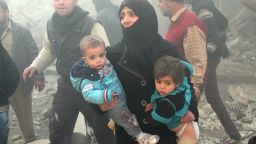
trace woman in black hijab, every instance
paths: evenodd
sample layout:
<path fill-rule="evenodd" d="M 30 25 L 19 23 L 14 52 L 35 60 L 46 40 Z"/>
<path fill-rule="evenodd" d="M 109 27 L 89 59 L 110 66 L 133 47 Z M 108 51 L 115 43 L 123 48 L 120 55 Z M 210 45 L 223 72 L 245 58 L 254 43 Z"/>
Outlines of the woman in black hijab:
<path fill-rule="evenodd" d="M 127 97 L 126 100 L 128 106 L 132 113 L 136 115 L 142 130 L 151 134 L 156 134 L 160 136 L 159 144 L 176 144 L 176 139 L 175 134 L 171 132 L 164 126 L 154 126 L 149 124 L 145 118 L 145 107 L 148 102 L 150 102 L 150 98 L 155 89 L 153 73 L 153 64 L 159 57 L 167 55 L 178 57 L 178 53 L 173 45 L 163 39 L 158 33 L 158 25 L 156 13 L 150 3 L 145 0 L 128 0 L 130 1 L 125 1 L 121 4 L 119 12 L 123 33 L 123 38 L 121 42 L 114 46 L 109 48 L 107 55 L 114 67 L 122 84 Z M 134 139 L 127 134 L 120 126 L 116 126 L 116 132 L 117 144 L 132 144 L 136 143 Z M 194 107 L 189 109 L 193 112 L 196 117 L 198 112 L 196 106 L 192 106 Z M 137 16 L 137 20 L 130 23 L 128 21 Z M 107 106 L 105 105 L 100 108 L 105 111 L 104 107 L 110 107 L 114 105 Z M 123 9 L 131 9 L 126 13 Z"/>

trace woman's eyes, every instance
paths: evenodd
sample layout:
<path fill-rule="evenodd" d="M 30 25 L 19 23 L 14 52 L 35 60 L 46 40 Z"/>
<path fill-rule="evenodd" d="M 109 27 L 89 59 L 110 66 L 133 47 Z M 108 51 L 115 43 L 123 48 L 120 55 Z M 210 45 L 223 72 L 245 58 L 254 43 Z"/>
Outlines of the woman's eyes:
<path fill-rule="evenodd" d="M 120 19 L 125 19 L 123 18 L 128 16 L 129 17 L 135 17 L 136 16 L 135 13 L 131 12 L 126 13 L 128 14 L 122 14 L 120 15 Z"/>

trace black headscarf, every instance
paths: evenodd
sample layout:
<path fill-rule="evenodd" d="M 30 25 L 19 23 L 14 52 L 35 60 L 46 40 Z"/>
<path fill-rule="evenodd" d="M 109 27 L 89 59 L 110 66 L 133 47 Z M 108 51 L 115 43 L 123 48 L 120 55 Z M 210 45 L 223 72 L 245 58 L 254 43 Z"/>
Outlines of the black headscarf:
<path fill-rule="evenodd" d="M 175 47 L 168 42 L 163 39 L 158 33 L 158 22 L 156 14 L 154 9 L 150 3 L 146 0 L 127 0 L 122 3 L 120 7 L 119 14 L 121 13 L 122 9 L 126 6 L 132 10 L 139 18 L 131 27 L 127 28 L 122 27 L 124 36 L 122 42 L 127 48 L 127 52 L 129 56 L 133 57 L 137 61 L 143 66 L 148 65 L 151 69 L 152 65 L 152 61 L 148 61 L 157 56 L 160 49 L 170 49 Z M 177 55 L 177 54 L 173 49 L 173 55 Z"/>
<path fill-rule="evenodd" d="M 65 16 L 61 16 L 56 12 L 54 13 L 52 17 L 53 25 L 55 30 L 60 31 L 66 33 L 64 32 L 68 31 L 76 26 L 80 20 L 82 20 L 85 16 L 89 14 L 89 12 L 85 11 L 78 6 L 75 6 L 73 10 L 69 15 Z"/>

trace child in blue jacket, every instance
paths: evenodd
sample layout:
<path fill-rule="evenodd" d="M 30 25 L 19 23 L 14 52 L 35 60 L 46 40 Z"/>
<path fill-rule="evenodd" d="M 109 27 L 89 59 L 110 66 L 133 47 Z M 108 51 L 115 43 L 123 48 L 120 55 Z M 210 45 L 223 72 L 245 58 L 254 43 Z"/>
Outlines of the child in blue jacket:
<path fill-rule="evenodd" d="M 133 136 L 137 139 L 140 144 L 156 144 L 159 140 L 159 136 L 155 135 L 151 135 L 147 133 L 142 132 L 139 126 L 135 116 L 131 113 L 126 105 L 126 100 L 124 91 L 118 78 L 116 73 L 113 68 L 113 67 L 106 57 L 106 50 L 104 42 L 100 37 L 90 35 L 83 38 L 80 43 L 80 47 L 83 57 L 79 61 L 75 63 L 71 71 L 71 81 L 74 87 L 77 91 L 81 92 L 85 100 L 91 103 L 99 105 L 107 103 L 111 103 L 113 99 L 117 99 L 117 104 L 111 109 L 106 112 L 109 118 L 110 118 L 125 129 L 127 133 Z"/>
<path fill-rule="evenodd" d="M 182 117 L 187 113 L 191 100 L 193 92 L 191 84 L 188 79 L 185 73 L 188 72 L 189 74 L 188 76 L 193 74 L 193 70 L 192 65 L 186 62 L 170 56 L 165 56 L 158 59 L 155 63 L 153 72 L 155 79 L 155 85 L 156 89 L 154 93 L 151 98 L 151 102 L 146 106 L 146 112 L 148 121 L 152 124 L 165 125 L 169 129 L 174 132 L 175 132 L 178 138 L 177 143 L 180 144 L 196 144 L 199 134 L 198 124 L 196 122 L 182 123 Z"/>

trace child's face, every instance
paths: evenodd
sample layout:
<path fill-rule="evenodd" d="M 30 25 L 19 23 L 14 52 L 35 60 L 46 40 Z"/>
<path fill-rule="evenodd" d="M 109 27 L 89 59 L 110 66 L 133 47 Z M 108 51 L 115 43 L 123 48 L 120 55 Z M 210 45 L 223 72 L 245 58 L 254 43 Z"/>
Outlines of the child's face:
<path fill-rule="evenodd" d="M 86 48 L 84 51 L 84 55 L 83 59 L 86 64 L 90 66 L 90 68 L 92 68 L 98 70 L 102 69 L 106 62 L 106 54 L 105 47 L 101 46 L 93 48 Z"/>
<path fill-rule="evenodd" d="M 172 78 L 173 77 L 168 76 L 165 76 L 155 79 L 155 84 L 157 92 L 158 90 L 159 95 L 165 95 L 171 92 L 176 89 L 177 85 L 178 84 L 175 84 Z"/>

